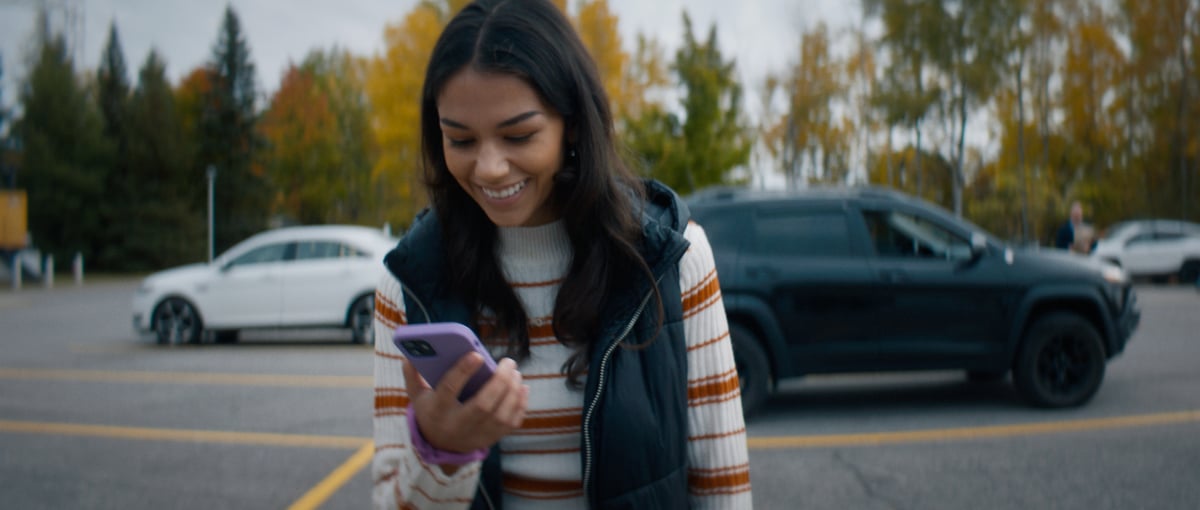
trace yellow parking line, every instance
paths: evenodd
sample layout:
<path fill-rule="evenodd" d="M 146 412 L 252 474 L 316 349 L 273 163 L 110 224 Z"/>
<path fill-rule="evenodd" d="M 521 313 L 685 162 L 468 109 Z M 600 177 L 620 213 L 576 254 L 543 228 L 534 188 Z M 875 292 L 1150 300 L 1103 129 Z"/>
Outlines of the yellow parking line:
<path fill-rule="evenodd" d="M 351 376 L 223 373 L 195 372 L 106 371 L 90 370 L 30 369 L 0 368 L 0 379 L 60 380 L 98 382 L 115 382 L 173 384 L 200 384 L 256 386 L 317 387 L 350 388 L 369 388 L 373 386 L 372 376 Z"/>
<path fill-rule="evenodd" d="M 371 439 L 365 437 L 242 432 L 187 429 L 170 429 L 26 421 L 0 420 L 0 432 L 7 432 L 56 435 L 116 438 L 120 439 L 239 444 L 317 448 L 358 448 Z"/>
<path fill-rule="evenodd" d="M 290 506 L 287 510 L 310 510 L 318 508 L 344 485 L 348 481 L 371 461 L 374 453 L 374 446 L 372 442 L 368 441 L 345 462 L 337 468 L 329 475 Z"/>
<path fill-rule="evenodd" d="M 1200 411 L 1187 411 L 1036 423 L 973 427 L 853 434 L 839 434 L 803 436 L 752 437 L 747 439 L 749 448 L 755 449 L 819 448 L 824 447 L 855 446 L 993 438 L 1122 428 L 1200 422 Z"/>

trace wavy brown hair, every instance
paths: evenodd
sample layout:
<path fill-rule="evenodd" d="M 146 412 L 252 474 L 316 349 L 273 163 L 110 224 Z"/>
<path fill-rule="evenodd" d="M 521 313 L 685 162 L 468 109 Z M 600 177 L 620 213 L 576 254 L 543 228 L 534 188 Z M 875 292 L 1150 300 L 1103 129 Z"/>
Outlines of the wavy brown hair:
<path fill-rule="evenodd" d="M 506 355 L 522 360 L 530 355 L 526 314 L 496 260 L 497 228 L 451 175 L 446 164 L 436 99 L 449 79 L 469 66 L 476 71 L 516 76 L 533 88 L 543 101 L 563 117 L 565 165 L 554 178 L 553 204 L 564 221 L 574 256 L 556 300 L 553 316 L 554 332 L 559 341 L 575 350 L 563 367 L 570 384 L 578 386 L 588 367 L 590 349 L 596 342 L 606 301 L 620 281 L 638 273 L 653 277 L 638 249 L 643 238 L 639 217 L 645 199 L 642 185 L 620 158 L 616 144 L 611 110 L 593 61 L 563 12 L 546 0 L 479 0 L 468 5 L 450 21 L 435 45 L 427 68 L 422 95 L 421 124 L 425 182 L 434 209 L 442 223 L 445 254 L 456 266 L 446 274 L 450 288 L 472 306 L 477 327 L 485 309 L 494 316 L 496 333 L 507 338 Z M 661 297 L 655 290 L 661 323 Z"/>

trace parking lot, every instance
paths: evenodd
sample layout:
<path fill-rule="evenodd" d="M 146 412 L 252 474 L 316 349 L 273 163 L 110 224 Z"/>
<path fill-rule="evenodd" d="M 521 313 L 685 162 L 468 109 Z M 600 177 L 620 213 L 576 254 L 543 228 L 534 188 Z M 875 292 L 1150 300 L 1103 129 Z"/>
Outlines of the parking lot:
<path fill-rule="evenodd" d="M 370 348 L 350 344 L 348 331 L 265 331 L 244 335 L 239 344 L 161 347 L 133 335 L 129 325 L 129 299 L 137 283 L 130 278 L 0 292 L 0 500 L 5 508 L 363 508 L 369 506 L 372 402 Z M 1105 383 L 1093 402 L 1079 410 L 1043 411 L 1024 407 L 1006 383 L 967 384 L 960 374 L 940 373 L 822 377 L 791 385 L 749 423 L 755 504 L 760 508 L 1192 508 L 1200 496 L 1200 378 L 1199 361 L 1200 295 L 1191 287 L 1145 285 L 1138 289 L 1143 308 L 1142 325 L 1126 352 L 1111 363 Z"/>

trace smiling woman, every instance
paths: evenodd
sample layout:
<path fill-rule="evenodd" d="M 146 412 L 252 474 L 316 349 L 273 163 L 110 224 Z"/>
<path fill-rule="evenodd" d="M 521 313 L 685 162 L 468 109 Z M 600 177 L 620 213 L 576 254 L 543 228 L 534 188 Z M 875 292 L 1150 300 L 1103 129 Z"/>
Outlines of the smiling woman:
<path fill-rule="evenodd" d="M 618 155 L 609 103 L 588 52 L 561 11 L 547 0 L 481 0 L 464 7 L 444 29 L 429 61 L 422 96 L 421 117 L 425 178 L 433 208 L 419 217 L 385 261 L 390 273 L 378 285 L 375 335 L 380 339 L 414 323 L 454 322 L 468 326 L 500 361 L 485 385 L 462 402 L 458 392 L 484 360 L 465 355 L 433 386 L 416 372 L 393 342 L 376 342 L 374 500 L 378 508 L 464 508 L 473 503 L 488 508 L 603 507 L 662 508 L 708 507 L 749 508 L 751 501 L 748 459 L 738 380 L 712 254 L 704 234 L 675 193 L 658 182 L 638 180 Z"/>

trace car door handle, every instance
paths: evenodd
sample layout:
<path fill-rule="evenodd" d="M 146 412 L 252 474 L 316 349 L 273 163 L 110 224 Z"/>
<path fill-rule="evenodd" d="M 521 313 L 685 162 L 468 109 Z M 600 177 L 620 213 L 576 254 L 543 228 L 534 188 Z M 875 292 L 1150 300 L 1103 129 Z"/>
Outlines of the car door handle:
<path fill-rule="evenodd" d="M 911 281 L 909 274 L 906 271 L 898 269 L 889 269 L 885 270 L 880 270 L 880 276 L 881 280 L 886 283 L 903 283 Z"/>

